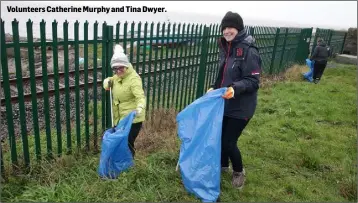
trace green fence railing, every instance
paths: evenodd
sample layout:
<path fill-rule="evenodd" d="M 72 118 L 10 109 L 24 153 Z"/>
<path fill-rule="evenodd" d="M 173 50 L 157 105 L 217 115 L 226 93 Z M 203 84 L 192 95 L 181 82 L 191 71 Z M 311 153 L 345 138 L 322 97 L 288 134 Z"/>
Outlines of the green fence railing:
<path fill-rule="evenodd" d="M 51 25 L 51 29 L 46 31 L 46 24 L 44 20 L 39 23 L 40 35 L 38 39 L 33 36 L 35 27 L 30 19 L 26 24 L 26 28 L 19 27 L 19 22 L 15 19 L 12 23 L 12 40 L 7 40 L 6 35 L 11 30 L 5 30 L 5 22 L 1 20 L 1 95 L 1 124 L 0 135 L 2 140 L 1 151 L 2 169 L 21 166 L 27 167 L 35 160 L 40 161 L 43 157 L 52 158 L 80 151 L 98 151 L 102 132 L 111 125 L 109 93 L 102 88 L 102 81 L 113 73 L 109 67 L 114 45 L 119 43 L 124 47 L 135 69 L 142 78 L 147 101 L 147 115 L 158 109 L 175 109 L 179 111 L 203 94 L 218 74 L 218 39 L 221 35 L 219 24 L 208 25 L 172 23 L 137 23 L 119 22 L 112 27 L 105 22 L 99 27 L 98 21 L 91 25 L 87 22 L 82 25 L 78 22 L 74 22 L 74 29 L 69 31 L 69 23 L 66 21 L 61 24 L 55 21 Z M 312 28 L 303 29 L 293 28 L 258 27 L 246 26 L 247 30 L 256 40 L 263 62 L 263 74 L 280 73 L 296 63 L 303 63 L 309 53 L 309 46 L 311 42 Z M 319 31 L 316 37 L 323 36 L 333 44 L 336 50 L 341 46 L 343 33 Z M 53 34 L 51 39 L 45 39 L 49 32 Z M 26 33 L 26 40 L 19 36 Z M 78 39 L 83 35 L 83 40 Z"/>

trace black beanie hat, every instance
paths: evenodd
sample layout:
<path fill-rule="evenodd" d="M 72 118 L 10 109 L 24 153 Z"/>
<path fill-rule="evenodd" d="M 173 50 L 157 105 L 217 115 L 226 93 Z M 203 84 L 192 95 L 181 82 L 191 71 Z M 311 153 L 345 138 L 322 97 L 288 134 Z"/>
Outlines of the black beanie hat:
<path fill-rule="evenodd" d="M 231 27 L 236 28 L 239 32 L 243 30 L 244 30 L 244 25 L 243 20 L 239 14 L 238 13 L 234 13 L 230 11 L 228 12 L 227 12 L 221 22 L 221 31 L 222 31 L 227 27 Z"/>

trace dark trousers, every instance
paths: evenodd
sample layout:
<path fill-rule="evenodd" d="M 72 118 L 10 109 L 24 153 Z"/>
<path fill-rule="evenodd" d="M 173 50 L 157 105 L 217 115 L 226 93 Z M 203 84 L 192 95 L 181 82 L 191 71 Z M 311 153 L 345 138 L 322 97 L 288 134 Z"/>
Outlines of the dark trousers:
<path fill-rule="evenodd" d="M 222 139 L 221 162 L 221 166 L 224 167 L 228 167 L 229 165 L 229 160 L 230 158 L 232 164 L 234 172 L 242 172 L 243 168 L 243 166 L 241 154 L 239 149 L 237 145 L 237 142 L 242 132 L 246 126 L 248 124 L 249 120 L 241 119 L 237 119 L 231 118 L 224 116 L 222 130 Z"/>
<path fill-rule="evenodd" d="M 328 62 L 317 62 L 314 64 L 313 79 L 316 80 L 320 80 L 326 67 L 327 63 Z"/>
<path fill-rule="evenodd" d="M 136 123 L 132 124 L 130 132 L 128 138 L 128 145 L 131 152 L 134 158 L 135 154 L 135 150 L 134 143 L 139 133 L 142 126 L 142 122 L 138 123 Z"/>

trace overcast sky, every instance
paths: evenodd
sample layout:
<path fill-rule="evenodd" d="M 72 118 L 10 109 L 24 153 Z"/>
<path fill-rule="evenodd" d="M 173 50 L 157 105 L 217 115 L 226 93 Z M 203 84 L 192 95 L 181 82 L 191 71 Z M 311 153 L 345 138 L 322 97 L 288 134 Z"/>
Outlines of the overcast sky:
<path fill-rule="evenodd" d="M 342 29 L 346 29 L 350 27 L 357 27 L 357 1 L 251 1 L 253 2 L 245 1 L 210 1 L 206 2 L 192 1 L 185 1 L 183 2 L 177 1 L 96 1 L 68 1 L 64 2 L 56 2 L 56 4 L 61 5 L 68 4 L 76 6 L 81 6 L 85 5 L 98 7 L 102 6 L 109 7 L 134 6 L 142 7 L 142 6 L 165 7 L 168 13 L 172 12 L 183 13 L 183 18 L 186 12 L 207 15 L 216 16 L 220 20 L 228 10 L 238 12 L 246 21 L 258 20 L 271 21 L 292 22 L 292 24 L 313 27 L 318 27 Z M 46 3 L 41 1 L 41 4 L 53 5 L 54 1 Z M 1 16 L 10 14 L 6 12 L 7 14 L 2 13 Z M 8 2 L 5 4 L 8 5 L 12 3 Z M 12 12 L 11 16 L 16 17 Z M 4 11 L 5 7 L 0 10 Z"/>
<path fill-rule="evenodd" d="M 336 26 L 347 27 L 357 27 L 357 1 L 225 1 L 207 1 L 209 2 L 191 1 L 184 2 L 176 1 L 172 2 L 154 1 L 150 2 L 144 1 L 139 1 L 101 2 L 89 2 L 88 0 L 87 5 L 108 6 L 121 6 L 125 5 L 140 6 L 162 6 L 166 8 L 168 12 L 172 11 L 198 13 L 202 14 L 223 16 L 228 10 L 231 10 L 237 12 L 245 18 L 267 19 L 281 21 L 295 22 L 301 24 L 316 24 Z M 76 5 L 83 5 L 85 2 L 72 2 Z M 205 10 L 203 7 L 205 4 Z"/>

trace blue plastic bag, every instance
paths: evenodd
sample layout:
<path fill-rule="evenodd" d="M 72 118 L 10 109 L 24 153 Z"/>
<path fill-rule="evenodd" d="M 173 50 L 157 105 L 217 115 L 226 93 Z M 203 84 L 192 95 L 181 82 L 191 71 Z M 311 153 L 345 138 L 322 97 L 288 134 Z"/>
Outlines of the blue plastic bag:
<path fill-rule="evenodd" d="M 313 82 L 313 77 L 314 65 L 314 61 L 309 60 L 311 59 L 306 59 L 306 64 L 310 69 L 309 71 L 303 74 L 304 78 L 311 82 Z"/>
<path fill-rule="evenodd" d="M 201 199 L 204 202 L 215 202 L 220 194 L 221 162 L 221 142 L 222 126 L 225 100 L 221 97 L 225 92 L 227 88 L 221 88 L 210 92 L 198 99 L 188 106 L 178 114 L 176 119 L 178 124 L 178 135 L 182 143 L 181 145 L 179 159 L 179 164 L 181 175 L 185 189 L 190 193 Z"/>
<path fill-rule="evenodd" d="M 125 118 L 121 120 L 115 128 L 112 128 L 105 131 L 102 142 L 102 147 L 99 165 L 98 172 L 99 176 L 103 178 L 113 179 L 117 178 L 120 173 L 125 170 L 133 166 L 133 160 L 131 152 L 128 146 L 128 136 L 135 116 L 135 112 L 132 112 L 125 117 Z"/>

